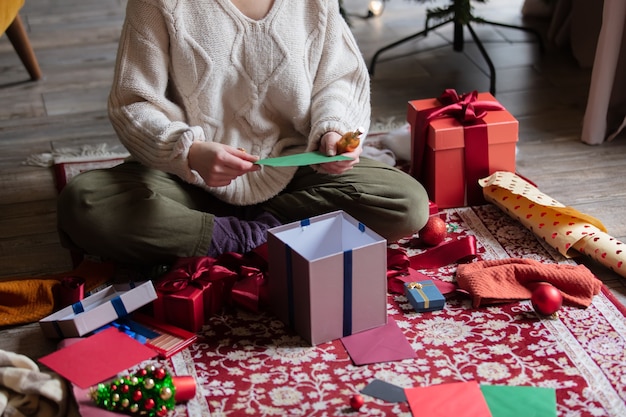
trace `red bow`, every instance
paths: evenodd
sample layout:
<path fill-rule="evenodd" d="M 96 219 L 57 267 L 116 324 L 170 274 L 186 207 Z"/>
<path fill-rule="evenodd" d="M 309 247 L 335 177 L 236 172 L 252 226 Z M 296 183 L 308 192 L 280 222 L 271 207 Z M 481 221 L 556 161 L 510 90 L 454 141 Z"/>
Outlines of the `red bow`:
<path fill-rule="evenodd" d="M 493 110 L 504 110 L 504 108 L 500 103 L 493 101 L 478 101 L 478 91 L 474 91 L 460 95 L 453 89 L 446 89 L 437 100 L 444 105 L 428 115 L 427 121 L 440 116 L 447 116 L 452 117 L 463 124 L 470 124 L 485 117 L 488 111 Z"/>
<path fill-rule="evenodd" d="M 187 258 L 181 258 L 173 265 L 171 269 L 157 284 L 157 290 L 164 293 L 173 293 L 181 291 L 191 285 L 201 289 L 207 288 L 213 283 L 227 279 L 235 281 L 237 274 L 225 267 L 218 264 L 214 258 L 206 257 L 189 257 Z"/>

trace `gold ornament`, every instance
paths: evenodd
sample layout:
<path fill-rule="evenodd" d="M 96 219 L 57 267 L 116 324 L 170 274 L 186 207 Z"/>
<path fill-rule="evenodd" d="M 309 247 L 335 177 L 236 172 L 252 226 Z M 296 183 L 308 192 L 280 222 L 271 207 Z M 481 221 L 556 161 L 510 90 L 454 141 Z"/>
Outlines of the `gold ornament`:
<path fill-rule="evenodd" d="M 153 379 L 152 378 L 148 378 L 144 380 L 144 387 L 147 389 L 152 389 L 155 385 L 155 383 Z"/>
<path fill-rule="evenodd" d="M 168 387 L 163 387 L 160 394 L 160 398 L 164 400 L 167 400 L 171 398 L 173 393 L 171 389 Z"/>

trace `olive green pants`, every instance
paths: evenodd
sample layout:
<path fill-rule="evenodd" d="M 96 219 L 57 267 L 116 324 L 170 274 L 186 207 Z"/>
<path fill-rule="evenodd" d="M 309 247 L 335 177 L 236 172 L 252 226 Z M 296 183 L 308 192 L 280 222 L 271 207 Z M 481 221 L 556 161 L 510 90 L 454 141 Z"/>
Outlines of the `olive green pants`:
<path fill-rule="evenodd" d="M 352 169 L 341 175 L 320 174 L 309 167 L 301 167 L 285 190 L 268 201 L 253 207 L 234 206 L 221 201 L 200 188 L 186 183 L 175 176 L 151 169 L 135 162 L 127 162 L 110 169 L 88 171 L 77 176 L 62 190 L 58 200 L 58 223 L 61 240 L 64 246 L 108 259 L 131 264 L 171 263 L 176 257 L 206 256 L 211 240 L 214 216 L 234 216 L 244 219 L 251 219 L 262 211 L 269 212 L 285 224 L 336 210 L 344 211 L 390 241 L 409 236 L 420 229 L 428 219 L 428 197 L 423 187 L 413 178 L 400 170 L 372 160 L 361 158 L 361 162 Z"/>

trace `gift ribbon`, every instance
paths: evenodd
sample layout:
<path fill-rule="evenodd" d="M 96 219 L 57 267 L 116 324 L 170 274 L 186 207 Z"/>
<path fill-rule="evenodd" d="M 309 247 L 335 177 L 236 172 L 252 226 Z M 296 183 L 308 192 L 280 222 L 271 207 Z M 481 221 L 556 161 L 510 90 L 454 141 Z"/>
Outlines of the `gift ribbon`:
<path fill-rule="evenodd" d="M 118 318 L 124 317 L 129 314 L 128 313 L 120 296 L 117 296 L 111 300 L 111 303 L 116 313 Z"/>
<path fill-rule="evenodd" d="M 352 334 L 352 292 L 353 294 L 352 285 L 353 275 L 352 268 L 353 270 L 352 250 L 344 250 L 343 273 L 343 336 L 347 336 Z"/>
<path fill-rule="evenodd" d="M 75 302 L 77 303 L 72 304 L 72 309 L 74 314 L 79 314 L 84 312 L 84 307 L 81 301 Z"/>
<path fill-rule="evenodd" d="M 461 263 L 468 262 L 477 257 L 477 248 L 475 236 L 470 235 L 440 245 L 429 249 L 420 254 L 409 257 L 403 249 L 387 248 L 387 269 L 388 291 L 392 293 L 402 294 L 404 291 L 404 283 L 409 280 L 414 281 L 414 276 L 424 275 L 416 271 L 418 269 L 424 269 L 439 268 L 454 263 Z M 444 282 L 438 287 L 443 294 L 450 292 L 448 287 Z"/>
<path fill-rule="evenodd" d="M 193 257 L 191 258 L 183 258 L 165 275 L 162 278 L 157 284 L 156 288 L 159 292 L 168 294 L 179 292 L 185 289 L 190 285 L 203 289 L 209 285 L 217 278 L 211 274 L 216 259 L 208 257 Z"/>
<path fill-rule="evenodd" d="M 108 328 L 113 327 L 126 334 L 132 338 L 143 344 L 145 344 L 148 340 L 153 339 L 159 336 L 160 334 L 138 323 L 123 317 L 122 319 L 116 320 L 100 328 L 93 331 L 94 334 L 98 333 Z"/>
<path fill-rule="evenodd" d="M 404 283 L 411 279 L 410 260 L 408 256 L 404 250 L 400 249 L 387 248 L 387 273 L 388 291 L 391 293 L 401 294 L 404 290 Z"/>
<path fill-rule="evenodd" d="M 295 306 L 293 296 L 294 290 L 293 269 L 292 254 L 292 250 L 289 245 L 285 244 L 285 261 L 286 275 L 287 297 L 288 318 L 288 322 L 290 326 L 295 326 Z"/>
<path fill-rule="evenodd" d="M 465 146 L 464 153 L 466 184 L 471 184 L 467 189 L 467 205 L 481 204 L 483 200 L 481 189 L 474 185 L 483 177 L 489 174 L 488 135 L 487 125 L 483 119 L 490 110 L 504 110 L 503 106 L 495 101 L 478 100 L 478 91 L 460 95 L 453 89 L 446 89 L 438 99 L 442 106 L 436 107 L 418 112 L 416 122 L 416 131 L 422 136 L 421 147 L 412 140 L 413 156 L 411 167 L 411 175 L 418 179 L 422 179 L 423 161 L 427 144 L 428 127 L 430 122 L 434 119 L 442 117 L 453 117 L 463 126 Z"/>
<path fill-rule="evenodd" d="M 410 266 L 415 269 L 424 269 L 439 268 L 454 263 L 463 263 L 473 260 L 477 255 L 477 246 L 475 236 L 469 235 L 439 245 L 414 256 L 410 257 Z"/>

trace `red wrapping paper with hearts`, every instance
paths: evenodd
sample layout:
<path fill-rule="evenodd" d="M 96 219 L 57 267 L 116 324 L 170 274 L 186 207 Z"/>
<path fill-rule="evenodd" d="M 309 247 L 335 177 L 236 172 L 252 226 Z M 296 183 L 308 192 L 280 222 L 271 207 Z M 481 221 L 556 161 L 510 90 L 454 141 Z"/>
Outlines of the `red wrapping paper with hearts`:
<path fill-rule="evenodd" d="M 479 181 L 486 200 L 496 205 L 513 218 L 516 219 L 564 256 L 570 258 L 586 255 L 626 278 L 626 245 L 608 234 L 606 228 L 598 219 L 580 212 L 573 208 L 564 205 L 543 193 L 527 181 L 511 172 L 499 171 Z"/>

